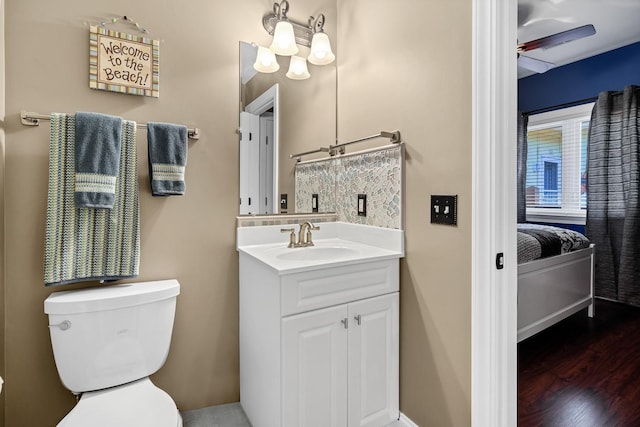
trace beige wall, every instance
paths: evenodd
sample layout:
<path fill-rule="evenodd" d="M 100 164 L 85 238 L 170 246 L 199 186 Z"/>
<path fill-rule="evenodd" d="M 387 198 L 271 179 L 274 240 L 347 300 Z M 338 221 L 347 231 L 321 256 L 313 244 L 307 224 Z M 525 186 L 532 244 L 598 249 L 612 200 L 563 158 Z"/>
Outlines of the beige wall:
<path fill-rule="evenodd" d="M 155 119 L 201 127 L 201 141 L 190 143 L 186 197 L 152 198 L 148 190 L 145 133 L 139 135 L 142 242 L 140 280 L 176 277 L 182 282 L 170 358 L 153 380 L 172 395 L 181 409 L 191 409 L 238 400 L 237 256 L 235 251 L 234 218 L 238 210 L 238 40 L 267 44 L 269 38 L 260 25 L 263 14 L 272 8 L 273 0 L 211 1 L 107 1 L 68 0 L 64 5 L 44 0 L 20 0 L 6 4 L 6 174 L 5 209 L 6 231 L 5 332 L 6 426 L 53 426 L 76 402 L 59 381 L 53 360 L 42 302 L 51 291 L 87 285 L 44 288 L 42 274 L 47 177 L 48 125 L 30 129 L 19 124 L 20 109 L 41 112 L 99 111 L 143 122 Z M 458 426 L 470 425 L 471 279 L 471 158 L 470 103 L 471 83 L 471 0 L 374 2 L 362 0 L 297 0 L 291 4 L 290 18 L 300 21 L 320 11 L 326 14 L 330 31 L 337 31 L 339 139 L 344 141 L 384 130 L 400 129 L 407 144 L 406 258 L 401 265 L 401 409 L 419 425 Z M 90 90 L 87 86 L 87 23 L 123 13 L 137 19 L 162 41 L 160 53 L 161 98 L 153 99 Z M 429 225 L 428 196 L 437 193 L 459 194 L 459 224 L 457 228 Z M 290 152 L 281 150 L 281 163 Z"/>
<path fill-rule="evenodd" d="M 48 147 L 48 123 L 36 128 L 23 127 L 18 120 L 21 108 L 39 113 L 89 111 L 115 114 L 137 121 L 167 121 L 201 128 L 201 140 L 190 143 L 186 178 L 188 191 L 184 197 L 152 198 L 148 186 L 145 132 L 138 133 L 142 249 L 139 280 L 177 277 L 183 286 L 178 302 L 171 352 L 164 367 L 152 379 L 175 399 L 180 409 L 186 410 L 239 400 L 238 359 L 237 254 L 235 250 L 235 217 L 238 212 L 238 73 L 239 39 L 265 44 L 270 40 L 261 23 L 262 15 L 273 8 L 272 0 L 247 0 L 226 2 L 203 0 L 180 2 L 167 0 L 111 1 L 68 0 L 63 3 L 44 0 L 20 0 L 6 4 L 6 191 L 5 195 L 6 243 L 6 386 L 2 394 L 6 399 L 6 425 L 14 427 L 53 426 L 74 406 L 75 398 L 60 384 L 53 358 L 42 301 L 53 291 L 83 286 L 88 284 L 49 288 L 43 286 L 43 253 L 46 203 Z M 155 99 L 96 91 L 88 88 L 88 23 L 127 13 L 160 40 L 160 99 Z M 324 4 L 310 1 L 294 1 L 289 17 L 301 21 L 322 9 L 335 18 L 335 0 Z M 113 27 L 132 32 L 133 26 Z"/>
<path fill-rule="evenodd" d="M 402 412 L 421 426 L 468 426 L 471 422 L 471 170 L 471 18 L 472 2 L 468 0 L 399 0 L 392 2 L 357 0 L 338 0 L 339 27 L 338 86 L 338 137 L 342 141 L 373 134 L 380 130 L 399 129 L 407 146 L 406 191 L 406 256 L 401 265 L 401 359 L 400 404 Z M 429 224 L 429 198 L 431 194 L 458 194 L 458 227 Z"/>

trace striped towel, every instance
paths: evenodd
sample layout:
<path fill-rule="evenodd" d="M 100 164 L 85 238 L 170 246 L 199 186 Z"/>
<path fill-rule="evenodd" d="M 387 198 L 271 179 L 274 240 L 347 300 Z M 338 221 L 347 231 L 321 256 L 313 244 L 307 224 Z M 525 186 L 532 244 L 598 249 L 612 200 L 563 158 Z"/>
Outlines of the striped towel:
<path fill-rule="evenodd" d="M 51 119 L 48 200 L 45 245 L 44 281 L 46 286 L 93 280 L 114 280 L 138 276 L 140 246 L 137 167 L 136 124 L 131 121 L 123 121 L 121 153 L 118 178 L 116 182 L 114 205 L 112 209 L 76 208 L 74 203 L 75 183 L 75 117 L 71 114 L 52 113 Z"/>

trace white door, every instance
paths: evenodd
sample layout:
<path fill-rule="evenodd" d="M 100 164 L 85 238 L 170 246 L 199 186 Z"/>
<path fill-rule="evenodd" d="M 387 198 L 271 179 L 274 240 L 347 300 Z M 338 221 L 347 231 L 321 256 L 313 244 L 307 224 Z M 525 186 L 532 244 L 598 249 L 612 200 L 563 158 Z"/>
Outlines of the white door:
<path fill-rule="evenodd" d="M 348 331 L 345 327 L 348 312 L 346 304 L 288 317 L 282 320 L 282 427 L 347 427 L 347 343 Z"/>
<path fill-rule="evenodd" d="M 349 427 L 377 427 L 384 426 L 399 418 L 399 297 L 397 293 L 372 298 L 349 304 L 349 362 L 348 401 Z"/>
<path fill-rule="evenodd" d="M 258 209 L 260 156 L 259 145 L 259 124 L 260 116 L 245 112 L 240 112 L 240 214 L 253 214 L 260 213 Z"/>

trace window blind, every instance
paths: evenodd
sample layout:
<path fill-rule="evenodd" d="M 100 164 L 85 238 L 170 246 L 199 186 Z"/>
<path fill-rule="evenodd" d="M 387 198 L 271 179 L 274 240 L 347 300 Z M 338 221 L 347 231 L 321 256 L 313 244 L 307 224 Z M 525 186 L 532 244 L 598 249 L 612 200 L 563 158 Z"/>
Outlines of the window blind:
<path fill-rule="evenodd" d="M 527 209 L 546 210 L 550 213 L 574 213 L 586 210 L 586 175 L 587 145 L 590 114 L 590 108 L 581 107 L 579 111 L 564 112 L 561 110 L 530 117 L 527 135 L 527 168 L 526 193 Z"/>

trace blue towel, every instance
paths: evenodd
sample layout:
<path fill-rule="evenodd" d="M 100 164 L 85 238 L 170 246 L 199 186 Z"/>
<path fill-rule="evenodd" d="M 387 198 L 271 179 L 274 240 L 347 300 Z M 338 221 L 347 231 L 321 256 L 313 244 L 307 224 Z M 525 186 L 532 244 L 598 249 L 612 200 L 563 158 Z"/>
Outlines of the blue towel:
<path fill-rule="evenodd" d="M 75 195 L 74 199 L 76 208 L 113 208 L 115 197 L 116 177 L 118 176 L 121 150 L 121 137 L 123 118 L 96 113 L 78 112 L 75 116 Z"/>
<path fill-rule="evenodd" d="M 152 194 L 154 196 L 184 195 L 185 191 L 184 173 L 187 160 L 187 130 L 186 126 L 163 123 L 157 123 L 149 122 L 147 128 L 149 171 Z"/>

